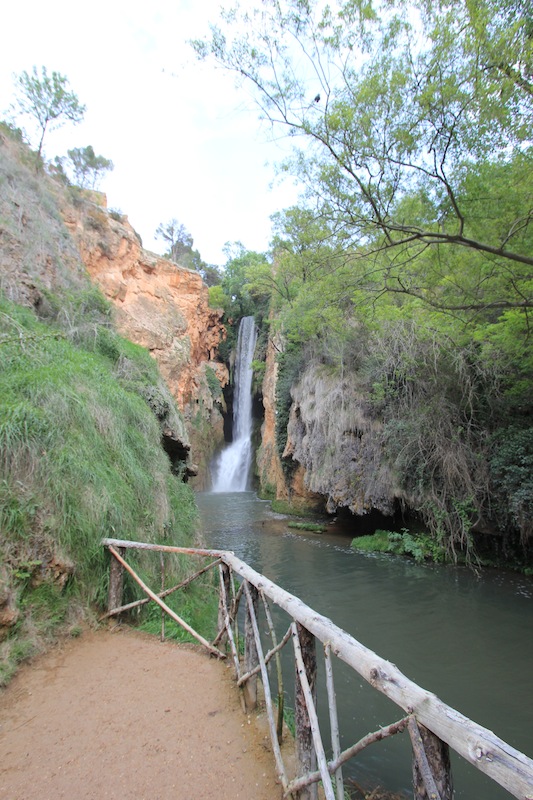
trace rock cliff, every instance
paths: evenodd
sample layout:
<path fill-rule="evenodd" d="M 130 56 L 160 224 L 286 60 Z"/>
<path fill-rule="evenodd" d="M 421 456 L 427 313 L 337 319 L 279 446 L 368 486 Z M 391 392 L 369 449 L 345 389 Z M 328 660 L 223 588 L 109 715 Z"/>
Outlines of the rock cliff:
<path fill-rule="evenodd" d="M 280 459 L 276 442 L 276 385 L 278 368 L 275 353 L 280 350 L 279 341 L 276 347 L 272 342 L 268 348 L 263 386 L 265 418 L 262 430 L 262 441 L 257 460 L 262 489 L 280 499 L 288 499 L 296 506 L 320 506 L 331 514 L 343 507 L 360 516 L 376 510 L 388 516 L 394 513 L 399 491 L 395 486 L 394 477 L 382 458 L 380 437 L 382 424 L 373 417 L 366 405 L 356 374 L 340 375 L 330 370 L 322 364 L 311 361 L 291 388 L 291 405 L 287 430 L 287 442 Z"/>
<path fill-rule="evenodd" d="M 309 487 L 305 467 L 292 458 L 292 443 L 289 438 L 286 450 L 283 454 L 285 469 L 279 454 L 279 450 L 276 438 L 276 388 L 278 376 L 277 354 L 283 349 L 282 336 L 275 335 L 268 340 L 266 355 L 266 364 L 262 387 L 264 417 L 261 429 L 261 443 L 256 456 L 256 461 L 260 484 L 264 493 L 277 499 L 288 500 L 294 507 L 309 508 L 321 508 L 324 504 L 324 498 Z M 290 467 L 286 469 L 290 460 Z"/>
<path fill-rule="evenodd" d="M 288 499 L 289 488 L 286 483 L 276 444 L 276 404 L 275 395 L 278 370 L 276 355 L 282 345 L 278 336 L 276 341 L 269 337 L 266 354 L 266 365 L 262 388 L 262 392 L 264 411 L 264 417 L 261 429 L 261 444 L 256 455 L 256 463 L 261 487 L 268 495 L 274 495 L 278 499 Z"/>
<path fill-rule="evenodd" d="M 78 245 L 81 256 L 92 280 L 98 284 L 115 309 L 115 322 L 120 333 L 130 340 L 147 348 L 158 363 L 162 375 L 185 418 L 195 461 L 200 462 L 201 472 L 210 454 L 203 451 L 223 439 L 223 423 L 221 411 L 221 394 L 211 388 L 207 370 L 211 369 L 223 388 L 229 378 L 225 366 L 215 360 L 217 346 L 225 334 L 220 311 L 209 307 L 207 287 L 198 273 L 143 249 L 139 238 L 125 216 L 105 209 L 105 197 L 101 196 L 100 204 L 85 201 L 63 209 L 65 223 Z M 207 424 L 212 430 L 212 437 L 202 436 L 202 430 Z"/>
<path fill-rule="evenodd" d="M 332 514 L 340 507 L 347 507 L 353 514 L 362 515 L 375 509 L 387 516 L 394 513 L 395 493 L 393 476 L 388 466 L 383 462 L 381 444 L 381 423 L 369 413 L 355 374 L 340 375 L 329 371 L 324 365 L 310 363 L 292 390 L 293 403 L 291 407 L 288 428 L 288 440 L 282 457 L 295 460 L 305 472 L 304 485 L 307 490 L 322 495 L 326 500 L 326 510 Z"/>
<path fill-rule="evenodd" d="M 214 445 L 223 440 L 222 395 L 219 386 L 224 386 L 228 379 L 227 367 L 215 360 L 216 349 L 225 332 L 221 322 L 221 313 L 208 306 L 208 290 L 200 275 L 143 249 L 140 239 L 124 215 L 107 209 L 105 195 L 65 186 L 44 172 L 35 174 L 25 148 L 0 131 L 0 231 L 2 239 L 0 288 L 10 300 L 35 308 L 42 316 L 58 312 L 47 308 L 47 293 L 59 289 L 76 294 L 86 291 L 90 280 L 98 285 L 113 305 L 115 326 L 124 337 L 147 348 L 158 363 L 163 378 L 185 419 L 187 432 L 175 413 L 167 443 L 182 457 L 186 452 L 191 473 L 190 457 L 202 467 Z"/>
<path fill-rule="evenodd" d="M 106 211 L 104 207 L 85 203 L 78 207 L 65 209 L 65 222 L 78 244 L 81 256 L 89 274 L 115 306 L 117 326 L 123 335 L 150 350 L 158 362 L 163 376 L 182 410 L 198 398 L 200 378 L 199 367 L 209 361 L 224 381 L 222 366 L 213 360 L 218 345 L 224 333 L 220 311 L 209 308 L 207 287 L 198 273 L 182 267 L 143 249 L 136 233 L 125 216 Z"/>

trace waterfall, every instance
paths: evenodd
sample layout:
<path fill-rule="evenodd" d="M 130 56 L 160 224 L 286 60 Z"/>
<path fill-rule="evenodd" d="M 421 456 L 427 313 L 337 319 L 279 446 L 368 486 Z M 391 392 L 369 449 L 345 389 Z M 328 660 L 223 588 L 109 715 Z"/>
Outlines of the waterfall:
<path fill-rule="evenodd" d="M 252 361 L 256 343 L 257 333 L 254 318 L 251 316 L 242 318 L 239 329 L 235 368 L 233 414 L 233 441 L 221 454 L 215 467 L 215 475 L 212 492 L 243 492 L 248 488 L 249 476 L 252 459 L 251 435 L 252 431 L 252 394 L 251 390 L 252 378 Z"/>

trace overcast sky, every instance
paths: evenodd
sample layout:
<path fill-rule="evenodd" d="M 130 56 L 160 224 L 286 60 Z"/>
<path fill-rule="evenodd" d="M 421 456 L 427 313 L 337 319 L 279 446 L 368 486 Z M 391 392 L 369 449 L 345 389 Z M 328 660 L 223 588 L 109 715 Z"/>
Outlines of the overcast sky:
<path fill-rule="evenodd" d="M 222 249 L 226 241 L 241 241 L 249 250 L 266 250 L 270 237 L 270 214 L 294 203 L 298 194 L 291 183 L 271 187 L 275 174 L 274 166 L 286 153 L 283 143 L 271 143 L 268 131 L 262 127 L 252 101 L 245 91 L 235 89 L 233 76 L 197 62 L 187 40 L 208 31 L 208 21 L 216 21 L 219 0 L 95 0 L 82 4 L 64 0 L 28 0 L 9 3 L 2 15 L 2 44 L 0 50 L 0 111 L 2 115 L 13 99 L 13 74 L 43 66 L 66 75 L 72 89 L 87 108 L 84 121 L 76 126 L 69 123 L 45 139 L 45 156 L 65 155 L 68 149 L 93 145 L 95 152 L 113 160 L 115 168 L 100 184 L 108 197 L 108 206 L 125 212 L 147 248 L 161 253 L 165 247 L 153 237 L 158 224 L 175 218 L 189 230 L 203 259 L 209 263 L 224 264 Z"/>

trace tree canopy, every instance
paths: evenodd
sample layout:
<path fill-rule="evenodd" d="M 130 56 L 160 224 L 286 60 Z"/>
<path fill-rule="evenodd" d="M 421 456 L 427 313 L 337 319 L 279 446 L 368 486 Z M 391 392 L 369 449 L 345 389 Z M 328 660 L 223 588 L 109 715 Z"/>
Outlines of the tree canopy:
<path fill-rule="evenodd" d="M 93 147 L 90 145 L 83 148 L 75 148 L 67 151 L 68 157 L 66 161 L 72 171 L 76 184 L 81 187 L 95 189 L 105 172 L 112 171 L 114 167 L 113 162 L 101 155 L 96 155 Z M 62 165 L 66 159 L 61 159 Z"/>
<path fill-rule="evenodd" d="M 45 66 L 41 67 L 40 74 L 35 65 L 31 73 L 24 71 L 19 75 L 15 76 L 16 86 L 15 112 L 31 119 L 37 126 L 39 137 L 37 154 L 41 157 L 45 135 L 48 130 L 59 127 L 68 121 L 78 124 L 83 118 L 86 107 L 80 104 L 77 96 L 69 87 L 67 77 L 53 70 L 50 75 Z"/>
<path fill-rule="evenodd" d="M 267 0 L 250 11 L 227 10 L 207 41 L 193 43 L 201 58 L 213 57 L 251 86 L 263 117 L 301 142 L 284 168 L 295 173 L 304 184 L 308 204 L 353 262 L 352 284 L 375 294 L 384 291 L 415 296 L 441 309 L 477 311 L 486 308 L 533 308 L 532 266 L 533 162 L 531 135 L 533 116 L 533 17 L 526 0 L 510 3 L 499 0 L 388 1 L 342 0 L 328 6 L 314 0 Z M 460 251 L 471 264 L 467 279 L 458 281 L 453 269 Z"/>

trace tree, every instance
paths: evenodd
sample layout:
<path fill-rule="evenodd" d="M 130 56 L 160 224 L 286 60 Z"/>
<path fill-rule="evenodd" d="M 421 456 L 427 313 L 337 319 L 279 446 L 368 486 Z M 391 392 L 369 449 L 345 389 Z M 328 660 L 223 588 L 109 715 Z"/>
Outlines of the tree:
<path fill-rule="evenodd" d="M 524 0 L 419 0 L 413 4 L 403 0 L 341 0 L 328 6 L 315 0 L 265 0 L 255 10 L 226 12 L 208 40 L 193 43 L 200 58 L 213 57 L 251 87 L 263 118 L 305 143 L 284 167 L 299 176 L 318 217 L 324 218 L 353 262 L 353 286 L 415 296 L 437 308 L 478 312 L 483 309 L 533 309 L 533 217 L 531 124 L 533 120 L 533 25 L 530 7 Z M 472 265 L 467 282 L 447 280 L 446 273 L 458 260 Z M 483 177 L 483 185 L 491 191 L 485 206 L 472 193 L 472 174 Z M 497 193 L 485 179 L 490 173 L 499 175 Z M 505 213 L 498 213 L 502 197 L 506 199 Z"/>
<path fill-rule="evenodd" d="M 113 170 L 114 166 L 112 161 L 100 155 L 96 155 L 92 146 L 90 145 L 83 148 L 75 148 L 68 151 L 68 163 L 71 168 L 74 175 L 75 182 L 81 187 L 94 189 L 101 179 L 104 173 Z"/>
<path fill-rule="evenodd" d="M 216 265 L 210 264 L 206 264 L 199 270 L 204 281 L 208 287 L 213 287 L 219 285 L 222 279 L 222 274 L 221 269 Z"/>
<path fill-rule="evenodd" d="M 67 121 L 78 123 L 83 119 L 86 107 L 80 104 L 77 96 L 69 88 L 67 78 L 54 70 L 50 76 L 43 65 L 39 74 L 35 65 L 31 74 L 26 71 L 15 77 L 17 94 L 15 101 L 15 108 L 21 115 L 30 117 L 37 125 L 39 133 L 39 142 L 37 152 L 39 159 L 42 155 L 43 143 L 47 130 L 60 127 Z"/>
<path fill-rule="evenodd" d="M 221 285 L 228 300 L 225 306 L 227 316 L 236 319 L 249 315 L 254 314 L 257 309 L 257 291 L 255 298 L 251 296 L 249 282 L 250 274 L 268 263 L 265 254 L 247 250 L 241 242 L 227 242 L 223 248 L 226 259 L 226 263 L 224 267 L 224 275 Z"/>
<path fill-rule="evenodd" d="M 159 224 L 156 230 L 156 237 L 166 242 L 168 246 L 168 256 L 178 262 L 183 255 L 192 253 L 192 247 L 194 242 L 193 238 L 183 224 L 179 223 L 177 219 L 173 218 L 169 222 Z"/>
<path fill-rule="evenodd" d="M 168 246 L 166 256 L 182 266 L 199 272 L 208 285 L 211 285 L 217 281 L 216 268 L 208 266 L 202 259 L 199 251 L 193 248 L 194 241 L 193 238 L 184 225 L 174 218 L 166 223 L 161 223 L 156 230 L 156 237 L 166 242 Z"/>

